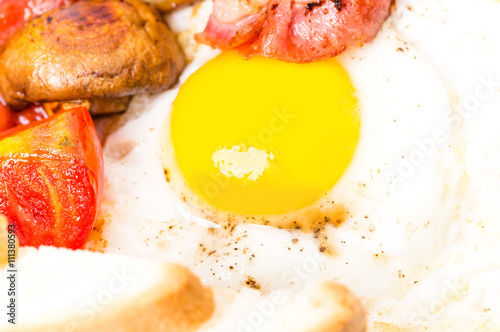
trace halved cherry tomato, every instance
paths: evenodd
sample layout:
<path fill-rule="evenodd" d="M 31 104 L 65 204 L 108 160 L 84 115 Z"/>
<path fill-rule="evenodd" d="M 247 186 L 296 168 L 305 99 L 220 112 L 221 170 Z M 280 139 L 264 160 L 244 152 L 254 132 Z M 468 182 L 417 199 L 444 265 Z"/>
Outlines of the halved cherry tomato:
<path fill-rule="evenodd" d="M 14 112 L 0 101 L 0 132 L 10 128 L 16 125 L 16 117 Z"/>
<path fill-rule="evenodd" d="M 50 245 L 75 249 L 82 247 L 90 235 L 101 199 L 103 186 L 104 173 L 101 147 L 91 118 L 86 108 L 78 107 L 63 111 L 45 120 L 28 125 L 15 127 L 0 134 L 0 214 L 6 215 L 10 224 L 14 224 L 21 245 L 30 246 Z"/>
<path fill-rule="evenodd" d="M 61 6 L 71 4 L 77 0 L 0 0 L 0 46 L 17 31 L 16 30 L 22 26 L 25 22 L 50 10 L 57 8 Z"/>
<path fill-rule="evenodd" d="M 26 125 L 49 118 L 49 114 L 45 111 L 44 107 L 38 104 L 32 104 L 27 108 L 19 112 L 15 112 L 1 102 L 0 98 L 0 133 L 6 130 L 16 126 Z"/>
<path fill-rule="evenodd" d="M 16 126 L 23 125 L 27 125 L 39 121 L 43 120 L 48 118 L 49 116 L 45 110 L 44 107 L 38 104 L 32 104 L 27 108 L 23 110 L 18 112 L 14 112 L 14 125 Z"/>

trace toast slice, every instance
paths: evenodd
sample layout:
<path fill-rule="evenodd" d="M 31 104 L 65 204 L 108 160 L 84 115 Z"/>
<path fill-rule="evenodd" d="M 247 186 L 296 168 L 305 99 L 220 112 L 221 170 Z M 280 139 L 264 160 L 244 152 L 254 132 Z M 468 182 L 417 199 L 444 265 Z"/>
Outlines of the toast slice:
<path fill-rule="evenodd" d="M 210 318 L 214 310 L 214 302 L 211 290 L 203 286 L 199 279 L 185 268 L 176 264 L 162 263 L 151 260 L 113 254 L 103 254 L 80 250 L 76 251 L 51 247 L 30 248 L 22 247 L 16 262 L 15 294 L 16 308 L 15 325 L 8 322 L 6 317 L 0 321 L 0 331 L 47 332 L 91 332 L 183 331 L 194 331 L 204 322 Z M 6 290 L 12 286 L 11 281 L 5 277 L 10 267 L 5 266 L 1 272 L 0 284 L 2 303 L 9 303 Z"/>
<path fill-rule="evenodd" d="M 297 292 L 277 292 L 263 296 L 256 290 L 248 289 L 237 292 L 226 289 L 214 289 L 214 297 L 211 290 L 203 286 L 196 276 L 180 265 L 121 255 L 47 247 L 33 248 L 27 247 L 15 248 L 19 253 L 13 266 L 9 264 L 0 266 L 2 274 L 7 277 L 15 275 L 14 279 L 0 278 L 0 296 L 4 303 L 10 303 L 11 297 L 15 299 L 15 315 L 0 321 L 0 331 L 47 332 L 102 332 L 197 331 L 202 332 L 243 331 L 332 332 L 361 332 L 366 330 L 366 314 L 361 301 L 345 287 L 332 281 L 318 282 Z M 7 249 L 7 231 L 0 235 L 0 245 Z M 0 219 L 0 229 L 6 229 L 6 221 Z M 13 316 L 16 325 L 8 323 Z M 9 288 L 14 290 L 14 296 L 8 292 Z M 256 320 L 263 320 L 255 325 Z"/>
<path fill-rule="evenodd" d="M 200 328 L 198 332 L 274 332 L 278 331 L 295 332 L 361 332 L 366 331 L 367 323 L 365 310 L 360 299 L 345 287 L 333 281 L 326 280 L 315 282 L 301 289 L 277 290 L 263 296 L 256 289 L 242 289 L 238 292 L 221 288 L 215 288 L 214 293 L 216 301 L 216 310 L 212 318 Z"/>
<path fill-rule="evenodd" d="M 323 281 L 318 283 L 311 288 L 299 294 L 295 300 L 295 304 L 282 319 L 283 323 L 283 331 L 326 332 L 361 332 L 366 330 L 366 312 L 360 300 L 344 286 L 331 281 Z"/>

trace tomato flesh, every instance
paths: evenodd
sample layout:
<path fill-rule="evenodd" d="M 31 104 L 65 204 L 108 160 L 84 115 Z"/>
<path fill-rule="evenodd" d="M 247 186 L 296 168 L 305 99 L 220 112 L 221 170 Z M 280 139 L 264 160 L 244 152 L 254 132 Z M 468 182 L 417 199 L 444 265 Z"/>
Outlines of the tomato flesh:
<path fill-rule="evenodd" d="M 50 245 L 75 249 L 83 247 L 89 236 L 93 226 L 102 194 L 104 174 L 101 148 L 93 122 L 86 108 L 79 107 L 63 111 L 47 119 L 25 126 L 18 126 L 0 134 L 0 214 L 4 214 L 8 219 L 10 224 L 14 224 L 20 245 L 31 246 Z"/>
<path fill-rule="evenodd" d="M 27 125 L 39 121 L 43 120 L 48 118 L 49 116 L 42 106 L 38 104 L 32 104 L 27 108 L 23 110 L 18 112 L 14 112 L 14 126 Z"/>
<path fill-rule="evenodd" d="M 15 126 L 16 122 L 16 118 L 14 112 L 0 101 L 0 132 Z"/>

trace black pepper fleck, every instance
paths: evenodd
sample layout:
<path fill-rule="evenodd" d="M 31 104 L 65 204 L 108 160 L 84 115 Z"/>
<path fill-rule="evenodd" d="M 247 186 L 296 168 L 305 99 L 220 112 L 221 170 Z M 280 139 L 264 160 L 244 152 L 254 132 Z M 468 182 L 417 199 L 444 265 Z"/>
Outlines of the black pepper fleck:
<path fill-rule="evenodd" d="M 340 12 L 342 9 L 342 0 L 331 0 L 333 1 L 338 12 Z"/>
<path fill-rule="evenodd" d="M 306 8 L 309 12 L 310 11 L 315 7 L 320 6 L 324 3 L 321 1 L 317 1 L 319 2 L 311 2 L 306 4 Z"/>

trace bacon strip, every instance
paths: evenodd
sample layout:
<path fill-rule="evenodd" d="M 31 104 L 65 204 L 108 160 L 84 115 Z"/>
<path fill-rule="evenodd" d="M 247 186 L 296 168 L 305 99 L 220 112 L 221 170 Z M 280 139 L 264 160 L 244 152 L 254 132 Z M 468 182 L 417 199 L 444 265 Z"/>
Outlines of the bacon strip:
<path fill-rule="evenodd" d="M 239 46 L 257 35 L 261 29 L 265 19 L 265 10 L 258 13 L 249 15 L 243 18 L 239 21 L 235 23 L 225 23 L 217 20 L 214 15 L 211 15 L 204 32 L 196 35 L 196 40 L 199 42 L 223 49 L 227 49 Z"/>
<path fill-rule="evenodd" d="M 196 36 L 198 41 L 218 48 L 227 49 L 236 47 L 246 56 L 262 55 L 292 62 L 307 62 L 328 59 L 341 53 L 352 46 L 361 46 L 374 38 L 390 11 L 391 0 L 321 0 L 317 1 L 301 0 L 270 0 L 248 4 L 246 0 L 214 0 L 214 10 L 204 31 Z"/>

